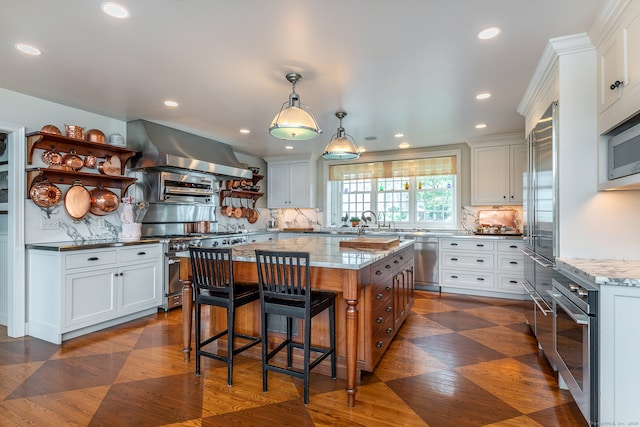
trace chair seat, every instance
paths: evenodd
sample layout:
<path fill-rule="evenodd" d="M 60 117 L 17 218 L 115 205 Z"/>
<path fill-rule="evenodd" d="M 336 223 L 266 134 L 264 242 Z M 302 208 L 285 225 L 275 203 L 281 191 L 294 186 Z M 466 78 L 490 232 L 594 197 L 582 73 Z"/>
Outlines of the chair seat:
<path fill-rule="evenodd" d="M 235 282 L 235 295 L 237 299 L 242 299 L 254 295 L 259 299 L 259 291 L 257 283 L 241 283 Z M 225 299 L 229 298 L 228 292 L 223 291 L 219 291 L 212 289 L 207 289 L 199 288 L 199 295 L 207 297 L 223 298 Z"/>
<path fill-rule="evenodd" d="M 267 311 L 274 314 L 282 314 L 286 315 L 292 313 L 291 309 L 295 310 L 300 313 L 300 316 L 304 316 L 305 302 L 301 300 L 296 300 L 279 297 L 265 297 L 265 304 L 272 307 L 267 307 Z M 331 306 L 334 302 L 336 296 L 335 293 L 319 291 L 312 291 L 311 296 L 311 313 L 312 317 L 316 314 Z"/>

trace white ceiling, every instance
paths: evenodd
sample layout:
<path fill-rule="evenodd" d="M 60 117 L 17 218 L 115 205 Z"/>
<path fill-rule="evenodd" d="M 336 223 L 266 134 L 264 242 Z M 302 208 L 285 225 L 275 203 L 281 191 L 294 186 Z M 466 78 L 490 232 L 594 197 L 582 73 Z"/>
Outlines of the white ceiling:
<path fill-rule="evenodd" d="M 295 153 L 321 153 L 339 124 L 334 112 L 345 110 L 344 128 L 368 151 L 395 149 L 401 141 L 416 147 L 453 143 L 487 135 L 524 130 L 524 120 L 516 111 L 548 39 L 587 31 L 605 0 L 308 0 L 297 1 L 273 0 L 120 0 L 132 12 L 128 20 L 118 20 L 102 14 L 99 0 L 3 0 L 0 30 L 0 87 L 126 121 L 144 118 L 231 144 L 236 150 L 262 157 Z M 284 74 L 298 71 L 303 77 L 295 89 L 316 117 L 324 133 L 314 140 L 292 143 L 294 150 L 283 149 L 287 142 L 270 137 L 266 129 L 292 90 Z M 477 31 L 496 24 L 504 29 L 497 39 L 482 42 L 476 38 Z M 13 47 L 18 42 L 33 44 L 44 52 L 40 57 L 25 56 Z M 480 91 L 491 91 L 493 96 L 482 103 L 473 98 Z M 179 102 L 179 107 L 171 109 L 162 104 L 167 98 Z M 479 122 L 487 123 L 487 129 L 474 129 Z M 239 134 L 241 128 L 251 129 L 250 135 Z M 392 137 L 400 131 L 406 136 L 400 139 Z"/>

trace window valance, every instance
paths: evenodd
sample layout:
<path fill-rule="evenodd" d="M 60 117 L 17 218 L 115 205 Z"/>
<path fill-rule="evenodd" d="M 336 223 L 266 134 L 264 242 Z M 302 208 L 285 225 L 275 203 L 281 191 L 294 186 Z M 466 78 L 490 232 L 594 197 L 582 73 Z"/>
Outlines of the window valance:
<path fill-rule="evenodd" d="M 333 165 L 329 166 L 329 181 L 335 181 L 353 179 L 365 179 L 440 175 L 451 175 L 456 174 L 456 155 L 448 156 L 406 160 L 395 160 L 365 163 L 343 164 Z"/>

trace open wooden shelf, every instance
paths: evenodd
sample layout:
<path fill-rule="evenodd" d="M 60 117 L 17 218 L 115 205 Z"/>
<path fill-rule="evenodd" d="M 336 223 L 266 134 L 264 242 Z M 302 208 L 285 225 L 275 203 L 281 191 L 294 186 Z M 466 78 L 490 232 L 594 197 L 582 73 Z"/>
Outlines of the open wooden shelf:
<path fill-rule="evenodd" d="M 253 207 L 255 208 L 255 204 L 258 199 L 264 195 L 264 193 L 257 192 L 245 190 L 235 189 L 224 189 L 220 191 L 220 206 L 224 206 L 224 200 L 228 198 L 245 199 L 252 199 L 253 203 Z"/>
<path fill-rule="evenodd" d="M 105 188 L 121 189 L 121 197 L 123 197 L 129 186 L 136 182 L 136 179 L 124 176 L 115 176 L 92 173 L 88 173 L 46 168 L 38 168 L 36 169 L 27 170 L 27 188 L 31 188 L 32 184 L 46 180 L 51 183 L 56 184 L 72 185 L 77 181 L 81 182 L 86 187 L 96 187 L 100 185 Z M 29 198 L 29 191 L 27 195 Z"/>

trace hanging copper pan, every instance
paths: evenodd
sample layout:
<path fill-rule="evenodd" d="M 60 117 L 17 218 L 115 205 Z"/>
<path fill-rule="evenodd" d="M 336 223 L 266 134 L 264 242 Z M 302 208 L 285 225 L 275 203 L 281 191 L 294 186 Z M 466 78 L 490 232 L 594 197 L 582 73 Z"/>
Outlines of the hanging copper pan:
<path fill-rule="evenodd" d="M 89 212 L 91 205 L 91 197 L 89 191 L 77 180 L 67 191 L 64 198 L 64 206 L 68 215 L 75 220 L 80 220 Z"/>
<path fill-rule="evenodd" d="M 84 166 L 84 162 L 82 158 L 78 155 L 77 155 L 75 150 L 71 149 L 69 153 L 65 154 L 62 158 L 62 164 L 67 166 L 74 171 L 78 171 Z"/>
<path fill-rule="evenodd" d="M 41 182 L 33 184 L 30 190 L 30 196 L 33 202 L 38 206 L 42 208 L 48 208 L 57 205 L 62 199 L 62 192 L 57 186 L 45 180 Z"/>
<path fill-rule="evenodd" d="M 252 209 L 252 215 L 248 218 L 247 219 L 250 224 L 253 224 L 257 222 L 259 216 L 258 211 L 257 209 Z"/>
<path fill-rule="evenodd" d="M 43 151 L 42 158 L 43 162 L 49 166 L 60 165 L 62 164 L 62 158 L 63 156 L 52 147 L 51 149 L 44 152 Z"/>
<path fill-rule="evenodd" d="M 99 186 L 90 191 L 90 212 L 95 215 L 102 216 L 114 211 L 118 208 L 119 204 L 118 196 L 113 192 L 99 185 Z"/>
<path fill-rule="evenodd" d="M 121 162 L 118 156 L 107 156 L 104 161 L 99 163 L 98 166 L 100 173 L 113 176 L 116 175 L 120 175 L 121 171 Z"/>

